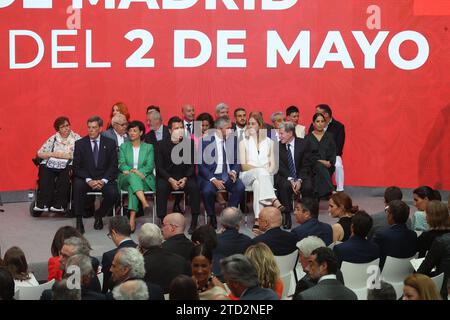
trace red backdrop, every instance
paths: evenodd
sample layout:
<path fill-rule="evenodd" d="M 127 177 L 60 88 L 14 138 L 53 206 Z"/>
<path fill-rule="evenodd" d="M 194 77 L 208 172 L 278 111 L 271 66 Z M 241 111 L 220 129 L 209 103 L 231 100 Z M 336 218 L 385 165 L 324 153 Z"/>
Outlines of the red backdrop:
<path fill-rule="evenodd" d="M 111 106 L 119 100 L 128 104 L 133 119 L 145 120 L 145 107 L 151 103 L 161 106 L 164 119 L 179 113 L 182 103 L 193 103 L 197 114 L 204 111 L 213 112 L 214 105 L 223 101 L 233 107 L 245 106 L 247 111 L 262 110 L 267 121 L 271 112 L 281 110 L 294 103 L 301 108 L 301 123 L 309 125 L 316 103 L 327 103 L 332 107 L 335 117 L 346 125 L 347 138 L 344 153 L 346 185 L 415 187 L 426 184 L 442 189 L 450 189 L 450 76 L 449 1 L 395 0 L 299 0 L 291 9 L 276 11 L 262 11 L 258 3 L 255 10 L 229 10 L 218 0 L 217 10 L 205 10 L 203 0 L 187 10 L 149 10 L 144 3 L 132 3 L 129 10 L 105 10 L 101 1 L 94 7 L 85 2 L 85 8 L 81 10 L 81 28 L 76 36 L 59 37 L 58 45 L 75 46 L 76 52 L 59 53 L 59 62 L 79 62 L 77 69 L 53 69 L 51 62 L 51 29 L 66 29 L 68 0 L 53 1 L 53 9 L 23 9 L 21 0 L 0 10 L 0 90 L 2 98 L 0 125 L 0 191 L 27 189 L 35 185 L 37 171 L 30 160 L 45 140 L 53 133 L 52 123 L 57 116 L 66 115 L 71 119 L 73 131 L 86 135 L 85 119 L 95 113 L 107 120 Z M 211 38 L 213 54 L 208 62 L 196 68 L 175 68 L 173 62 L 173 30 L 200 30 Z M 422 67 L 410 71 L 398 69 L 391 61 L 388 54 L 389 42 L 395 34 L 406 30 L 416 31 L 427 39 L 430 49 L 429 57 Z M 278 68 L 266 68 L 266 34 L 267 30 L 276 30 L 289 48 L 301 30 L 311 31 L 311 68 L 301 68 L 298 55 L 290 65 L 278 58 Z M 45 51 L 42 61 L 33 69 L 9 69 L 9 31 L 25 29 L 37 33 L 43 40 Z M 376 69 L 364 69 L 364 56 L 351 31 L 362 30 L 371 43 L 380 30 L 369 30 L 366 23 L 370 15 L 365 12 L 373 4 L 381 8 L 381 31 L 389 31 L 389 35 L 376 55 Z M 247 58 L 247 68 L 217 68 L 216 63 L 216 30 L 246 30 L 246 39 L 229 41 L 245 45 L 244 53 L 230 54 L 230 58 Z M 312 67 L 328 31 L 340 31 L 356 68 L 345 70 L 340 62 L 329 62 L 321 70 Z M 147 56 L 155 59 L 155 68 L 125 68 L 125 61 L 140 45 L 140 41 L 129 42 L 123 36 L 132 29 L 146 29 L 154 35 L 154 45 Z M 16 62 L 29 62 L 36 56 L 37 44 L 28 37 L 18 37 L 16 41 Z M 111 61 L 111 68 L 85 68 L 85 32 L 86 28 L 92 30 L 93 61 Z M 400 47 L 404 59 L 413 59 L 419 49 L 409 41 Z M 194 57 L 199 51 L 199 45 L 188 45 L 188 54 Z"/>

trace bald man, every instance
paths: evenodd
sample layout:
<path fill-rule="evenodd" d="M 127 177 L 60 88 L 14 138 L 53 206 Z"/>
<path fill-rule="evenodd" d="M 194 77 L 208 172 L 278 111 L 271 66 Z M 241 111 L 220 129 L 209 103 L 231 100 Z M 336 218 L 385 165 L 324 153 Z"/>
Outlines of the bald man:
<path fill-rule="evenodd" d="M 164 217 L 161 229 L 164 237 L 165 241 L 161 246 L 166 250 L 179 255 L 186 259 L 188 261 L 190 261 L 190 254 L 193 247 L 193 243 L 185 236 L 184 232 L 186 225 L 185 217 L 179 213 L 170 213 Z"/>
<path fill-rule="evenodd" d="M 260 211 L 259 220 L 259 228 L 263 233 L 257 236 L 252 240 L 252 244 L 263 242 L 269 246 L 275 256 L 281 256 L 289 254 L 297 250 L 296 244 L 297 242 L 297 237 L 291 233 L 281 229 L 282 221 L 282 216 L 280 210 L 274 207 L 265 207 Z"/>
<path fill-rule="evenodd" d="M 194 132 L 195 108 L 191 105 L 187 104 L 182 107 L 182 109 L 183 127 L 184 127 L 186 134 L 186 136 L 190 136 L 195 133 Z"/>

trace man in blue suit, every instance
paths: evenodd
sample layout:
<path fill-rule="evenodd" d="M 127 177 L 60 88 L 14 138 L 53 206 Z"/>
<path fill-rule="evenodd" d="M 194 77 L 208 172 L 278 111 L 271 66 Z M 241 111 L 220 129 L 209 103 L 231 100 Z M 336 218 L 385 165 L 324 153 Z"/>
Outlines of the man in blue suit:
<path fill-rule="evenodd" d="M 296 235 L 299 241 L 309 236 L 316 236 L 323 240 L 328 247 L 332 242 L 332 234 L 333 236 L 332 228 L 329 224 L 318 221 L 319 213 L 319 204 L 317 200 L 313 198 L 303 198 L 298 200 L 294 210 L 295 218 L 300 225 L 290 231 L 295 235 Z"/>
<path fill-rule="evenodd" d="M 229 192 L 230 196 L 228 202 L 228 206 L 237 207 L 244 195 L 245 189 L 244 184 L 239 180 L 240 165 L 237 160 L 237 140 L 235 136 L 230 136 L 231 128 L 231 122 L 229 118 L 225 116 L 217 119 L 215 123 L 216 131 L 212 136 L 208 135 L 203 137 L 200 142 L 200 149 L 201 153 L 200 158 L 201 162 L 198 167 L 199 171 L 198 180 L 203 197 L 205 207 L 207 214 L 210 218 L 210 225 L 217 229 L 217 221 L 214 208 L 216 194 L 218 190 L 225 190 Z"/>
<path fill-rule="evenodd" d="M 374 238 L 374 242 L 379 245 L 381 251 L 380 268 L 383 268 L 386 257 L 389 256 L 397 258 L 408 258 L 414 256 L 417 251 L 417 234 L 413 231 L 408 229 L 406 223 L 409 216 L 410 207 L 406 203 L 400 200 L 392 200 L 387 207 L 387 217 L 390 227 L 375 234 Z"/>
<path fill-rule="evenodd" d="M 340 265 L 344 261 L 352 263 L 367 263 L 379 258 L 380 256 L 380 251 L 379 246 L 371 241 L 367 240 L 367 235 L 373 224 L 372 217 L 364 211 L 359 211 L 352 217 L 351 230 L 351 237 L 346 241 L 333 247 L 333 249 Z"/>

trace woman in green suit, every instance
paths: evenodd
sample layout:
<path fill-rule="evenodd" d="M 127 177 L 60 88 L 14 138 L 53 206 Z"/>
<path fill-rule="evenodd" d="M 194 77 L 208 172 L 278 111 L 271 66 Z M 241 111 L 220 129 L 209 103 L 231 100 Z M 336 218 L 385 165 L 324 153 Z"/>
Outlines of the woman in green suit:
<path fill-rule="evenodd" d="M 146 191 L 156 190 L 154 172 L 154 150 L 152 145 L 140 141 L 144 133 L 145 127 L 141 121 L 132 121 L 127 127 L 128 135 L 130 141 L 122 144 L 119 149 L 119 166 L 120 174 L 118 180 L 119 188 L 128 192 L 128 208 L 130 215 L 130 226 L 133 233 L 136 228 L 135 218 L 138 207 L 139 201 L 141 202 L 144 210 L 144 214 L 148 214 L 150 209 L 144 193 Z"/>

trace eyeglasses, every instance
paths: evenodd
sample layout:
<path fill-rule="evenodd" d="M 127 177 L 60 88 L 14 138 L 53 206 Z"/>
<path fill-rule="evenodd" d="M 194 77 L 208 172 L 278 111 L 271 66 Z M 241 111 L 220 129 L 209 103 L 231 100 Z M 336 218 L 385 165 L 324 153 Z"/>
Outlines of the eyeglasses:
<path fill-rule="evenodd" d="M 122 126 L 126 126 L 129 124 L 127 123 L 115 123 L 117 125 Z"/>
<path fill-rule="evenodd" d="M 107 236 L 109 239 L 112 239 L 112 234 L 110 233 L 108 233 Z"/>

